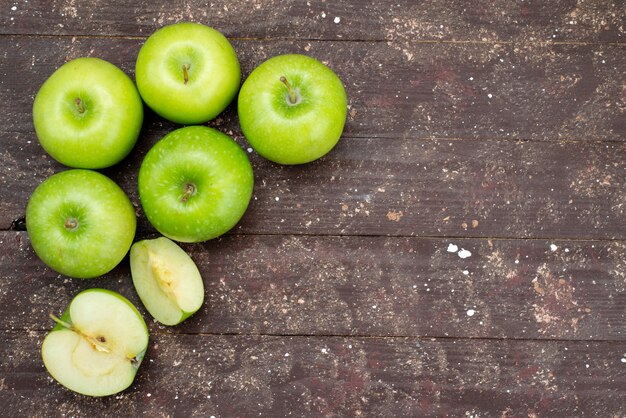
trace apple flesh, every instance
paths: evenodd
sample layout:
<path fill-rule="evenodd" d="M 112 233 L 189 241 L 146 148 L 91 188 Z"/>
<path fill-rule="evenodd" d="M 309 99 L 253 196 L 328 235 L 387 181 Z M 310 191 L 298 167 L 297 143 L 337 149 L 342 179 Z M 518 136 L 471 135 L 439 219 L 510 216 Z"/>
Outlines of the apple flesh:
<path fill-rule="evenodd" d="M 58 323 L 45 338 L 42 345 L 42 356 L 45 367 L 53 378 L 72 391 L 89 396 L 107 396 L 120 392 L 131 385 L 146 351 L 149 338 L 147 326 L 137 309 L 124 297 L 112 291 L 97 288 L 84 291 L 75 296 L 61 319 L 50 316 Z"/>
<path fill-rule="evenodd" d="M 136 290 L 141 300 L 148 311 L 156 320 L 165 325 L 176 325 L 195 313 L 202 306 L 204 299 L 204 285 L 199 271 L 196 265 L 187 253 L 175 243 L 164 237 L 141 241 L 133 244 L 130 254 L 130 263 L 133 282 Z"/>
<path fill-rule="evenodd" d="M 105 274 L 114 268 L 127 254 L 134 237 L 136 226 L 136 214 L 133 206 L 123 190 L 107 177 L 95 171 L 76 169 L 58 173 L 50 177 L 37 187 L 29 199 L 26 211 L 26 225 L 32 247 L 45 264 L 54 270 L 68 276 L 78 278 L 91 278 Z"/>
<path fill-rule="evenodd" d="M 313 58 L 298 54 L 288 54 L 271 58 L 257 67 L 244 82 L 238 97 L 238 113 L 242 130 L 247 140 L 260 155 L 274 162 L 282 164 L 301 164 L 313 161 L 328 153 L 337 143 L 342 133 L 345 123 L 347 111 L 347 97 L 341 81 L 331 69 Z"/>
<path fill-rule="evenodd" d="M 111 166 L 119 162 L 130 152 L 137 140 L 143 120 L 143 104 L 134 84 L 127 75 L 114 65 L 101 59 L 85 57 L 73 60 L 60 67 L 45 81 L 36 96 L 33 107 L 33 120 L 36 133 L 42 146 L 54 159 L 67 166 L 78 168 L 86 168 L 97 169 Z"/>
<path fill-rule="evenodd" d="M 156 144 L 147 154 L 140 166 L 138 184 L 141 203 L 148 220 L 161 234 L 173 240 L 185 242 L 199 242 L 218 237 L 235 226 L 247 209 L 253 191 L 253 172 L 246 153 L 228 136 L 214 129 L 202 126 L 192 126 L 176 130 L 168 134 Z"/>
<path fill-rule="evenodd" d="M 228 40 L 219 32 L 202 24 L 187 22 L 183 22 L 161 28 L 151 35 L 140 50 L 136 63 L 136 78 L 139 91 L 146 104 L 159 115 L 174 122 L 186 125 L 200 124 L 212 119 L 224 110 L 236 95 L 241 79 L 240 65 L 235 52 Z"/>

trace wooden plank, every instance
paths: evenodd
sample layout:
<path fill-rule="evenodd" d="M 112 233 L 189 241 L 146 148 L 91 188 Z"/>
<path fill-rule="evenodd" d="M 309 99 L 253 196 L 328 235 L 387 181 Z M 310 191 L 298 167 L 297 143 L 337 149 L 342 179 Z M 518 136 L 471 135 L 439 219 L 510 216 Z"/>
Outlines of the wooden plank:
<path fill-rule="evenodd" d="M 206 305 L 198 314 L 177 328 L 158 327 L 160 332 L 303 335 L 430 336 L 434 337 L 603 340 L 626 340 L 625 242 L 514 240 L 434 239 L 371 237 L 231 236 L 214 242 L 183 246 L 197 263 L 205 281 Z M 92 287 L 115 289 L 142 308 L 132 284 L 127 260 L 105 277 L 92 280 L 67 279 L 44 267 L 32 251 L 25 233 L 1 232 L 3 255 L 0 259 L 0 307 L 15 314 L 4 319 L 4 329 L 46 330 L 50 327 L 49 312 L 60 315 L 78 291 Z M 470 251 L 471 256 L 463 259 L 451 249 Z"/>
<path fill-rule="evenodd" d="M 384 44 L 352 43 L 305 43 L 242 41 L 236 44 L 247 72 L 266 57 L 281 52 L 302 50 L 311 44 L 310 52 L 331 64 L 347 82 L 352 109 L 344 137 L 335 151 L 318 163 L 293 168 L 274 166 L 252 153 L 257 182 L 254 202 L 237 232 L 245 233 L 419 235 L 436 236 L 624 238 L 626 230 L 623 220 L 626 198 L 623 175 L 626 147 L 622 142 L 600 143 L 595 141 L 624 139 L 624 120 L 616 109 L 624 75 L 615 73 L 626 64 L 626 57 L 617 46 L 552 46 L 534 56 L 541 61 L 525 68 L 519 78 L 500 69 L 497 60 L 485 70 L 483 84 L 494 89 L 497 98 L 509 91 L 515 92 L 509 103 L 520 103 L 500 116 L 490 113 L 484 98 L 475 107 L 458 106 L 454 96 L 444 103 L 441 95 L 447 81 L 419 83 L 437 72 L 437 55 L 456 62 L 455 73 L 469 75 L 466 59 L 473 56 L 471 67 L 480 66 L 480 55 L 471 55 L 477 47 L 487 54 L 493 46 L 414 45 L 426 64 L 397 60 L 402 53 Z M 31 104 L 38 87 L 53 70 L 67 60 L 86 54 L 110 59 L 131 74 L 139 41 L 134 39 L 2 37 L 0 47 L 6 59 L 0 62 L 0 73 L 8 75 L 0 81 L 0 111 L 8 122 L 0 127 L 0 147 L 4 164 L 0 168 L 0 229 L 6 229 L 23 215 L 28 196 L 43 179 L 62 168 L 47 157 L 34 136 L 31 119 Z M 150 146 L 176 125 L 159 120 L 149 112 L 139 145 L 127 160 L 105 172 L 118 181 L 138 205 L 135 182 L 138 166 Z M 593 76 L 583 89 L 552 89 L 539 79 L 546 74 L 535 67 L 547 62 Z M 235 136 L 244 148 L 248 145 L 238 132 L 235 111 L 233 107 L 211 124 Z M 551 140 L 567 137 L 576 144 L 520 142 L 501 140 L 459 141 L 453 138 L 460 137 L 480 139 L 495 136 L 506 139 L 532 138 Z M 375 75 L 361 63 L 381 61 L 381 72 Z M 592 56 L 610 60 L 606 66 L 588 65 Z M 530 56 L 507 45 L 520 63 Z M 396 91 L 402 97 L 406 88 L 413 89 L 409 100 L 394 99 Z M 414 87 L 410 79 L 422 73 Z M 468 227 L 474 219 L 480 223 L 476 228 Z M 500 101 L 493 108 L 506 109 Z M 142 229 L 150 228 L 142 217 Z M 422 124 L 430 117 L 433 124 Z M 547 87 L 546 98 L 540 98 Z"/>
<path fill-rule="evenodd" d="M 575 147 L 560 144 L 490 141 L 477 143 L 469 141 L 426 141 L 367 139 L 344 139 L 332 154 L 318 163 L 301 167 L 280 167 L 269 163 L 256 155 L 251 155 L 257 182 L 250 208 L 234 232 L 252 234 L 405 235 L 475 237 L 599 238 L 622 239 L 626 236 L 626 226 L 623 222 L 626 206 L 626 191 L 623 178 L 626 144 L 579 144 Z M 7 164 L 0 197 L 2 228 L 7 229 L 14 219 L 22 217 L 30 194 L 41 181 L 54 172 L 65 169 L 36 151 L 38 145 L 31 144 L 23 149 L 35 150 L 23 152 L 12 143 Z M 120 184 L 139 209 L 136 181 L 137 171 L 148 142 L 122 165 L 104 172 Z M 139 223 L 142 235 L 154 231 L 140 211 Z"/>
<path fill-rule="evenodd" d="M 19 4 L 3 0 L 0 18 L 0 33 L 11 34 L 146 36 L 161 26 L 184 20 L 201 22 L 215 27 L 236 38 L 271 38 L 383 40 L 457 41 L 572 42 L 615 42 L 624 40 L 623 19 L 623 4 L 620 0 L 606 1 L 597 0 L 578 3 L 573 1 L 546 2 L 535 0 L 520 2 L 509 0 L 487 1 L 483 0 L 461 1 L 432 0 L 416 2 L 409 0 L 382 0 L 375 2 L 353 0 L 337 2 L 326 2 L 289 0 L 280 2 L 252 2 L 168 0 L 130 2 L 115 0 L 104 3 L 92 1 L 87 2 L 30 0 Z"/>
<path fill-rule="evenodd" d="M 278 54 L 296 52 L 309 54 L 329 64 L 343 80 L 349 97 L 350 113 L 345 132 L 345 137 L 359 137 L 566 140 L 590 141 L 609 140 L 624 141 L 626 129 L 622 89 L 626 81 L 626 56 L 623 45 L 550 45 L 377 43 L 363 42 L 247 41 L 233 42 L 243 67 L 244 77 L 265 59 Z M 3 137 L 10 133 L 32 133 L 32 102 L 39 87 L 52 72 L 66 61 L 82 56 L 94 56 L 109 60 L 131 75 L 142 39 L 111 38 L 1 37 L 0 42 L 0 74 L 4 74 L 0 87 L 0 108 L 7 122 L 1 128 L 2 142 L 10 140 Z M 227 131 L 240 132 L 234 105 L 213 123 Z M 174 124 L 161 125 L 155 121 L 157 128 L 148 125 L 148 129 L 170 130 Z"/>
<path fill-rule="evenodd" d="M 540 143 L 501 141 L 479 141 L 345 138 L 331 154 L 319 162 L 299 167 L 283 167 L 272 164 L 254 154 L 250 154 L 256 180 L 253 198 L 246 214 L 233 232 L 249 234 L 288 234 L 430 236 L 479 237 L 622 239 L 626 238 L 626 225 L 623 221 L 626 209 L 626 189 L 623 176 L 626 158 L 626 143 Z M 10 143 L 5 151 L 0 202 L 0 227 L 7 230 L 13 221 L 23 216 L 30 193 L 48 176 L 65 168 L 47 158 L 38 144 Z M 136 185 L 138 168 L 146 151 L 159 137 L 147 130 L 137 150 L 119 166 L 104 172 L 120 184 L 138 208 L 140 204 Z M 140 233 L 144 235 L 154 231 L 139 209 Z"/>
<path fill-rule="evenodd" d="M 196 335 L 153 335 L 148 354 L 132 387 L 120 395 L 104 398 L 90 398 L 73 394 L 49 378 L 41 363 L 39 349 L 44 334 L 38 333 L 5 332 L 0 336 L 2 359 L 1 369 L 0 404 L 5 405 L 11 416 L 265 416 L 592 416 L 617 417 L 626 414 L 626 382 L 624 344 L 606 342 L 435 340 L 316 337 L 263 337 Z"/>

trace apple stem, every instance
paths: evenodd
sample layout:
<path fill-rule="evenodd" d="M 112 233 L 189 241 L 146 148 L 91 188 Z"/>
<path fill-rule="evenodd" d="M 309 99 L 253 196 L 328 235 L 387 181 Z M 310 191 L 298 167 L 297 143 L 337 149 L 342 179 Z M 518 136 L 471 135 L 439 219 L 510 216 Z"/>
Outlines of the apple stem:
<path fill-rule="evenodd" d="M 287 77 L 281 76 L 280 81 L 287 87 L 289 96 L 289 101 L 292 105 L 297 103 L 297 98 L 296 93 L 286 78 Z"/>
<path fill-rule="evenodd" d="M 52 320 L 66 328 L 71 330 L 72 329 L 73 329 L 72 325 L 62 320 L 53 314 L 51 313 L 50 312 L 49 316 Z"/>
<path fill-rule="evenodd" d="M 186 86 L 189 80 L 189 76 L 188 71 L 191 65 L 185 64 L 182 66 L 184 81 L 184 83 Z"/>
<path fill-rule="evenodd" d="M 85 112 L 85 109 L 82 102 L 80 98 L 76 98 L 75 100 L 75 104 L 78 112 L 81 114 Z"/>
<path fill-rule="evenodd" d="M 195 185 L 192 183 L 186 183 L 185 186 L 185 192 L 181 200 L 182 203 L 186 203 L 186 202 L 189 198 L 189 197 L 195 193 L 196 189 Z"/>

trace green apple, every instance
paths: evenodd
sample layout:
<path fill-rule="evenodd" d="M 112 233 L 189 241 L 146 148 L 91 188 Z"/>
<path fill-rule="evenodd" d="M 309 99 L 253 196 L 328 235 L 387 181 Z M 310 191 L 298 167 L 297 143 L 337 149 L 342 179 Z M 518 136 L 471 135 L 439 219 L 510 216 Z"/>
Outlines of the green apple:
<path fill-rule="evenodd" d="M 50 315 L 57 324 L 45 338 L 42 345 L 42 356 L 44 364 L 51 376 L 61 384 L 71 390 L 88 396 L 108 396 L 119 392 L 130 386 L 134 379 L 146 351 L 149 338 L 148 330 L 142 316 L 128 300 L 119 294 L 108 290 L 94 288 L 82 292 L 76 295 L 61 318 Z"/>
<path fill-rule="evenodd" d="M 173 240 L 185 242 L 198 242 L 208 240 L 221 235 L 236 225 L 247 208 L 253 191 L 253 173 L 247 155 L 230 137 L 214 129 L 202 126 L 192 126 L 175 130 L 164 137 L 148 152 L 141 165 L 139 172 L 138 184 L 141 203 L 148 220 L 163 235 Z"/>
<path fill-rule="evenodd" d="M 31 243 L 37 255 L 51 268 L 62 274 L 78 278 L 90 278 L 102 275 L 113 269 L 127 254 L 134 237 L 136 226 L 136 214 L 133 206 L 123 190 L 107 177 L 95 171 L 74 169 L 55 174 L 38 186 L 29 199 L 26 211 L 26 225 Z"/>
<path fill-rule="evenodd" d="M 33 120 L 36 133 L 43 148 L 55 159 L 65 165 L 76 168 L 88 168 L 95 169 L 109 167 L 119 162 L 130 152 L 137 140 L 143 120 L 143 104 L 135 86 L 128 76 L 114 65 L 101 59 L 84 57 L 68 62 L 55 71 L 43 84 L 36 96 L 33 107 Z"/>
<path fill-rule="evenodd" d="M 244 82 L 238 97 L 238 113 L 242 130 L 249 143 L 262 156 L 274 162 L 282 164 L 301 164 L 313 161 L 328 153 L 338 142 L 345 124 L 347 109 L 347 97 L 341 81 L 331 69 L 313 58 L 298 54 L 289 54 L 272 57 L 257 67 Z"/>
<path fill-rule="evenodd" d="M 159 115 L 174 122 L 187 125 L 200 124 L 212 119 L 224 110 L 236 95 L 241 79 L 240 66 L 235 51 L 227 39 L 219 32 L 202 24 L 183 22 L 161 28 L 150 36 L 140 50 L 136 63 L 136 78 L 139 91 L 146 104 Z"/>
<path fill-rule="evenodd" d="M 202 306 L 204 299 L 204 286 L 202 278 L 196 265 L 189 255 L 175 243 L 164 237 L 141 241 L 133 244 L 130 254 L 130 263 L 133 282 L 136 290 L 141 300 L 148 311 L 156 320 L 165 325 L 176 325 L 195 313 Z"/>

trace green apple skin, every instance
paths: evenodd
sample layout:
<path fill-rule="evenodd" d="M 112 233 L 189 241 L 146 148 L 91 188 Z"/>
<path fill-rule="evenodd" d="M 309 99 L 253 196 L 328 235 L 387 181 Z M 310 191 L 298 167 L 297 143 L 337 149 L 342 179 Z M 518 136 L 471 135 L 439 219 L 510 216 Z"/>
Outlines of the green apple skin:
<path fill-rule="evenodd" d="M 101 59 L 85 57 L 73 60 L 60 67 L 45 81 L 36 96 L 33 107 L 33 120 L 36 133 L 43 148 L 56 160 L 69 167 L 97 169 L 112 166 L 126 157 L 136 143 L 143 122 L 143 105 L 135 85 L 127 75 L 114 65 Z"/>
<path fill-rule="evenodd" d="M 240 65 L 235 51 L 227 39 L 219 31 L 199 23 L 183 22 L 161 28 L 150 36 L 140 50 L 136 63 L 136 75 L 137 85 L 142 98 L 151 109 L 164 118 L 183 125 L 201 124 L 214 118 L 225 109 L 235 96 L 239 88 L 241 77 Z"/>
<path fill-rule="evenodd" d="M 184 242 L 201 242 L 220 236 L 235 226 L 246 210 L 252 195 L 254 178 L 251 165 L 246 154 L 235 141 L 226 135 L 214 129 L 202 126 L 190 126 L 173 131 L 156 143 L 143 160 L 139 172 L 138 185 L 140 198 L 143 209 L 150 223 L 163 235 L 174 240 Z"/>
<path fill-rule="evenodd" d="M 80 278 L 91 278 L 105 274 L 114 268 L 127 254 L 132 243 L 136 228 L 136 214 L 133 206 L 123 190 L 107 177 L 95 171 L 79 169 L 72 169 L 51 176 L 37 187 L 29 199 L 26 211 L 26 224 L 31 243 L 36 253 L 46 265 L 58 272 L 71 277 Z"/>
<path fill-rule="evenodd" d="M 149 313 L 160 323 L 170 326 L 177 325 L 198 311 L 204 302 L 204 284 L 197 266 L 188 254 L 174 242 L 163 236 L 155 239 L 145 240 L 137 242 L 131 247 L 130 258 L 131 273 L 135 288 L 142 302 Z"/>
<path fill-rule="evenodd" d="M 272 57 L 257 67 L 244 82 L 238 97 L 238 111 L 241 128 L 250 145 L 262 156 L 273 162 L 289 165 L 308 163 L 321 157 L 330 151 L 337 143 L 342 133 L 345 123 L 347 111 L 347 97 L 342 82 L 334 72 L 316 59 L 301 54 L 290 54 Z M 290 90 L 295 95 L 290 99 Z"/>
<path fill-rule="evenodd" d="M 147 350 L 149 334 L 146 324 L 141 315 L 131 302 L 116 292 L 98 288 L 92 288 L 79 293 L 74 298 L 60 319 L 42 343 L 42 357 L 45 367 L 53 378 L 72 391 L 89 396 L 107 396 L 120 392 L 131 385 Z"/>

